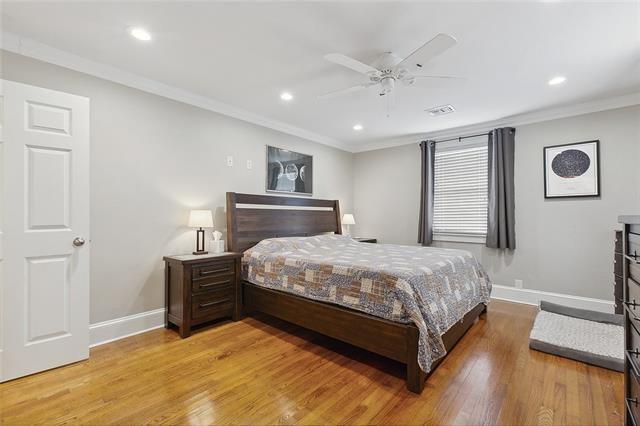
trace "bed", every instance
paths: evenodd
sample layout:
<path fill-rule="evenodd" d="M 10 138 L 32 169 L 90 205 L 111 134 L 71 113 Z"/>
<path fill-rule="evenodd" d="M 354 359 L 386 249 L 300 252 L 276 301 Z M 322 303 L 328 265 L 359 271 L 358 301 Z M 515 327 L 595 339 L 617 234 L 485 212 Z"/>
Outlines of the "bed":
<path fill-rule="evenodd" d="M 458 250 L 360 243 L 341 234 L 339 201 L 230 193 L 227 197 L 227 240 L 229 250 L 243 253 L 243 268 L 240 297 L 243 315 L 262 312 L 406 364 L 408 390 L 418 393 L 422 392 L 426 378 L 486 309 L 491 287 L 483 268 L 469 252 Z"/>

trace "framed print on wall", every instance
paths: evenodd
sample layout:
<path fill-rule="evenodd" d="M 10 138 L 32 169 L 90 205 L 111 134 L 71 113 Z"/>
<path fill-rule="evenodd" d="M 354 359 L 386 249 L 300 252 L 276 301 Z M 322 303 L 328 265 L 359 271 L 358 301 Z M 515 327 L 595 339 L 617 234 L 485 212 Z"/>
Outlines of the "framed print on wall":
<path fill-rule="evenodd" d="M 313 191 L 313 157 L 309 155 L 271 146 L 267 146 L 267 159 L 266 192 L 281 192 L 308 195 L 312 195 Z"/>
<path fill-rule="evenodd" d="M 600 195 L 599 145 L 599 140 L 544 147 L 544 178 L 545 198 L 580 197 L 592 197 Z"/>

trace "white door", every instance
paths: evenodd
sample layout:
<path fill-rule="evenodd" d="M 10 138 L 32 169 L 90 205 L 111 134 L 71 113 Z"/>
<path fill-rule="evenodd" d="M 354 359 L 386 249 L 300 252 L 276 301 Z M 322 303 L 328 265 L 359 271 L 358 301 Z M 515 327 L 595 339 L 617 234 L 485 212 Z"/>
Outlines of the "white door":
<path fill-rule="evenodd" d="M 0 80 L 0 91 L 3 107 L 1 155 L 2 167 L 2 222 L 0 238 L 0 289 L 1 327 L 0 382 L 88 358 L 89 350 L 89 99 L 81 97 L 4 80 Z"/>

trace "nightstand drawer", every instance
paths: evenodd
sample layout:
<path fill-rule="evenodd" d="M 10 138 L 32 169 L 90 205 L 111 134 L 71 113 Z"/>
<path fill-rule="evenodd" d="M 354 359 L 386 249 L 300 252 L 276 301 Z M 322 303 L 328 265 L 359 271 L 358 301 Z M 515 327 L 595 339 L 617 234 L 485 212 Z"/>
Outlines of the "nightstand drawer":
<path fill-rule="evenodd" d="M 196 280 L 192 280 L 192 291 L 196 293 L 204 291 L 216 290 L 224 287 L 228 287 L 234 285 L 235 275 L 233 274 L 224 274 L 222 275 L 216 275 Z"/>
<path fill-rule="evenodd" d="M 234 288 L 233 286 L 223 288 L 205 293 L 194 295 L 192 299 L 192 318 L 195 320 L 204 318 L 209 319 L 230 315 L 233 310 L 235 301 Z"/>
<path fill-rule="evenodd" d="M 224 275 L 234 275 L 234 261 L 217 261 L 195 266 L 193 266 L 192 271 L 192 278 L 195 282 L 197 280 L 208 279 L 214 277 L 218 277 Z"/>

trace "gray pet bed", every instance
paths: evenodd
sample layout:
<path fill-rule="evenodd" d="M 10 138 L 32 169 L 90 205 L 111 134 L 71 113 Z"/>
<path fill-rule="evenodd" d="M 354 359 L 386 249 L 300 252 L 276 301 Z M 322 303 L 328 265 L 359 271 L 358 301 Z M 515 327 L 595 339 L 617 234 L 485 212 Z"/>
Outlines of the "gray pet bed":
<path fill-rule="evenodd" d="M 530 337 L 530 348 L 540 351 L 568 358 L 617 371 L 623 371 L 624 365 L 624 345 L 623 316 L 567 307 L 542 301 Z"/>

